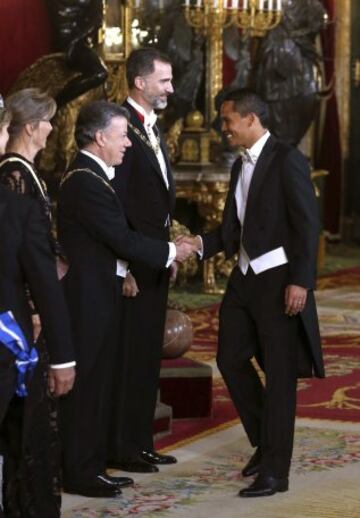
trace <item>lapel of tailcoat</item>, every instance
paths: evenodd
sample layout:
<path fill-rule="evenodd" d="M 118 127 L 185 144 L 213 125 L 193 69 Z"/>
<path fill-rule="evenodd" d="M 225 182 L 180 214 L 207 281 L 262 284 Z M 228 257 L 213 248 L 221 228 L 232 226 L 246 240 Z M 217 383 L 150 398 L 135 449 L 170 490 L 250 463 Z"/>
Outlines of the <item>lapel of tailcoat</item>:
<path fill-rule="evenodd" d="M 256 198 L 262 186 L 266 176 L 273 157 L 274 157 L 276 140 L 270 135 L 264 146 L 256 163 L 252 178 L 250 185 L 247 201 L 244 223 L 244 227 L 245 226 L 248 216 L 252 211 L 256 201 Z"/>

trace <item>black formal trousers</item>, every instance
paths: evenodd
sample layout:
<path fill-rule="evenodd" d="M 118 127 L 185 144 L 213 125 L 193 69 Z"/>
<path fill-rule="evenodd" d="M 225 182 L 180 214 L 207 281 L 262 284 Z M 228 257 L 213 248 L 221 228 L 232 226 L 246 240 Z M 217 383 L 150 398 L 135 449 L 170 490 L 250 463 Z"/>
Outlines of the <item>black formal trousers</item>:
<path fill-rule="evenodd" d="M 157 270 L 142 266 L 138 269 L 132 263 L 132 272 L 136 279 L 140 290 L 136 298 L 124 298 L 123 308 L 121 347 L 118 351 L 118 360 L 117 364 L 121 366 L 121 374 L 116 370 L 113 405 L 109 442 L 110 446 L 110 460 L 115 461 L 134 458 L 142 449 L 153 450 L 153 422 L 158 390 L 168 293 L 169 275 L 169 270 Z"/>
<path fill-rule="evenodd" d="M 244 276 L 237 265 L 232 272 L 220 310 L 219 321 L 219 345 L 217 357 L 217 363 L 252 446 L 259 446 L 262 452 L 261 473 L 281 478 L 288 475 L 293 446 L 295 412 L 296 407 L 297 364 L 302 328 L 299 316 L 290 317 L 285 314 L 284 294 L 288 281 L 288 265 L 283 265 L 255 275 L 250 267 Z M 264 387 L 251 359 L 256 358 L 264 371 L 266 380 Z"/>
<path fill-rule="evenodd" d="M 116 350 L 119 344 L 119 315 L 121 311 L 123 278 L 114 276 L 112 309 L 106 313 L 99 308 L 99 319 L 95 323 L 88 319 L 86 333 L 82 325 L 78 336 L 76 322 L 74 326 L 74 342 L 76 346 L 76 382 L 72 391 L 63 399 L 60 408 L 61 428 L 63 444 L 63 474 L 65 483 L 82 484 L 93 481 L 93 477 L 105 471 L 106 467 L 109 414 L 111 395 L 112 372 L 116 355 Z M 72 302 L 77 303 L 69 298 L 69 307 L 71 315 Z M 96 304 L 95 296 L 92 303 Z"/>

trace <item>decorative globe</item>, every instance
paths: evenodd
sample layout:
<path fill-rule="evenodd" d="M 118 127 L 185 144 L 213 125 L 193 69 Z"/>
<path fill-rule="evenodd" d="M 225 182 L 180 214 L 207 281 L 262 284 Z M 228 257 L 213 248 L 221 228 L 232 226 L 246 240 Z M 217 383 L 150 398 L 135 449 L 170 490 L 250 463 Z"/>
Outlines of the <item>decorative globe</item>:
<path fill-rule="evenodd" d="M 163 358 L 167 359 L 180 357 L 192 346 L 193 334 L 192 323 L 189 317 L 184 313 L 178 310 L 172 309 L 167 309 L 163 348 Z"/>
<path fill-rule="evenodd" d="M 191 112 L 186 116 L 186 126 L 187 128 L 198 129 L 202 128 L 204 121 L 204 117 L 200 111 L 196 110 Z"/>

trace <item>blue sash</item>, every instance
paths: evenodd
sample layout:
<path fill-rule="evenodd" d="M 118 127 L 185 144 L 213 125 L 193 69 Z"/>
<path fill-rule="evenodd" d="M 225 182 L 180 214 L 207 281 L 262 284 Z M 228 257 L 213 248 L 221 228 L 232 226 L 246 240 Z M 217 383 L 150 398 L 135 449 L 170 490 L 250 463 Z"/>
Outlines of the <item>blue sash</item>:
<path fill-rule="evenodd" d="M 38 354 L 35 347 L 30 348 L 24 335 L 18 324 L 17 324 L 11 311 L 8 311 L 0 314 L 0 343 L 2 344 L 13 353 L 16 359 L 15 362 L 18 372 L 16 390 L 16 394 L 21 397 L 27 396 L 27 391 L 25 381 L 27 371 L 31 374 L 38 361 Z"/>

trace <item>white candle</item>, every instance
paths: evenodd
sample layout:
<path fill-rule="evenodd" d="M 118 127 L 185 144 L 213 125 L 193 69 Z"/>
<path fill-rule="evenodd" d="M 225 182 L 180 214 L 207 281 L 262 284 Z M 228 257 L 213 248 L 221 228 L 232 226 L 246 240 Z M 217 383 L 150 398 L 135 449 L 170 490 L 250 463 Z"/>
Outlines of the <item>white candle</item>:
<path fill-rule="evenodd" d="M 273 10 L 273 0 L 268 0 L 268 10 L 271 11 Z"/>
<path fill-rule="evenodd" d="M 184 5 L 186 6 L 184 7 L 189 7 L 190 5 L 190 0 L 185 0 Z"/>
<path fill-rule="evenodd" d="M 218 0 L 213 0 L 213 6 L 215 10 L 218 6 Z"/>
<path fill-rule="evenodd" d="M 164 0 L 159 0 L 159 9 L 162 10 L 164 9 Z"/>
<path fill-rule="evenodd" d="M 200 8 L 202 3 L 202 0 L 197 0 L 196 4 L 197 5 L 195 6 Z"/>
<path fill-rule="evenodd" d="M 282 2 L 281 0 L 277 0 L 277 9 L 276 9 L 279 13 L 282 9 Z"/>
<path fill-rule="evenodd" d="M 228 0 L 223 0 L 223 9 L 227 9 L 228 7 Z"/>
<path fill-rule="evenodd" d="M 243 0 L 243 10 L 247 10 L 248 8 L 248 0 Z"/>
<path fill-rule="evenodd" d="M 259 0 L 259 9 L 261 12 L 264 8 L 264 0 Z"/>
<path fill-rule="evenodd" d="M 232 9 L 237 9 L 238 7 L 238 0 L 232 0 L 232 1 L 231 5 Z"/>

